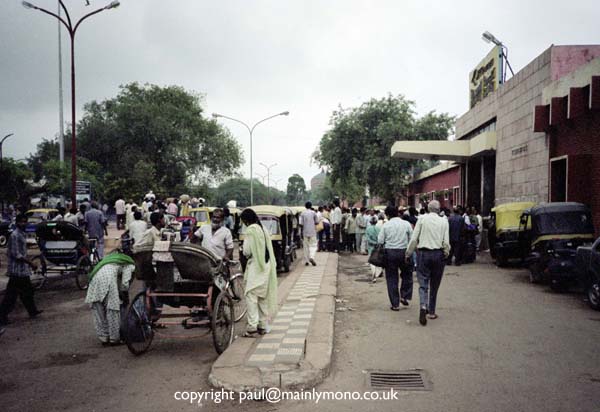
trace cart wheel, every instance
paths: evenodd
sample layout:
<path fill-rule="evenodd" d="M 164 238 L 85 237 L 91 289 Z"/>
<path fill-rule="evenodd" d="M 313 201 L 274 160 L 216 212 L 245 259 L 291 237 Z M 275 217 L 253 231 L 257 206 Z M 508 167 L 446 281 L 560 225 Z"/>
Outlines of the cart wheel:
<path fill-rule="evenodd" d="M 91 271 L 92 267 L 90 259 L 87 255 L 80 257 L 77 262 L 76 269 L 76 274 L 75 278 L 77 286 L 81 290 L 87 290 L 89 282 L 88 276 Z"/>
<path fill-rule="evenodd" d="M 41 289 L 45 283 L 47 279 L 47 267 L 46 262 L 43 255 L 37 255 L 30 260 L 37 265 L 37 270 L 33 271 L 30 279 L 32 284 L 35 289 Z"/>
<path fill-rule="evenodd" d="M 230 284 L 229 290 L 234 306 L 235 317 L 234 318 L 235 322 L 239 322 L 246 314 L 247 310 L 245 295 L 244 281 L 242 276 L 238 276 L 233 279 Z"/>
<path fill-rule="evenodd" d="M 126 334 L 125 339 L 128 349 L 135 355 L 139 355 L 145 353 L 149 348 L 152 342 L 154 335 L 148 309 L 146 306 L 146 292 L 142 291 L 135 296 L 128 309 L 126 319 Z"/>
<path fill-rule="evenodd" d="M 218 354 L 223 353 L 232 342 L 234 334 L 234 317 L 235 319 L 234 305 L 232 300 L 228 293 L 222 292 L 217 296 L 213 309 L 211 325 L 214 345 Z"/>
<path fill-rule="evenodd" d="M 0 247 L 4 247 L 6 246 L 8 241 L 8 237 L 5 235 L 0 235 Z"/>

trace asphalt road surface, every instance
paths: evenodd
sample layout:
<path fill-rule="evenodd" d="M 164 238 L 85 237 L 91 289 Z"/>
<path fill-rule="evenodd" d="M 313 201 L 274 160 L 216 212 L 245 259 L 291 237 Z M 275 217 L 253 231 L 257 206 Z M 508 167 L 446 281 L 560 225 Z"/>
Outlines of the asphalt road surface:
<path fill-rule="evenodd" d="M 84 293 L 78 290 L 71 279 L 53 283 L 35 297 L 44 311 L 40 319 L 29 320 L 20 304 L 11 317 L 13 322 L 0 340 L 0 411 L 235 411 L 303 411 L 309 409 L 335 411 L 597 411 L 600 404 L 600 313 L 587 308 L 580 294 L 555 294 L 547 286 L 529 285 L 526 271 L 518 269 L 499 269 L 488 263 L 448 267 L 440 290 L 437 320 L 430 320 L 426 328 L 418 325 L 417 284 L 410 307 L 399 312 L 390 311 L 384 279 L 373 285 L 365 281 L 367 276 L 366 257 L 344 255 L 340 260 L 334 355 L 331 375 L 315 390 L 356 392 L 373 391 L 367 383 L 367 371 L 372 370 L 396 371 L 422 369 L 430 386 L 428 391 L 401 391 L 396 401 L 283 401 L 277 404 L 249 401 L 239 405 L 236 400 L 219 403 L 205 401 L 200 405 L 174 399 L 175 391 L 208 391 L 207 377 L 212 363 L 217 358 L 210 335 L 188 340 L 156 338 L 147 354 L 135 358 L 124 346 L 103 348 L 95 337 L 90 310 L 83 301 Z"/>

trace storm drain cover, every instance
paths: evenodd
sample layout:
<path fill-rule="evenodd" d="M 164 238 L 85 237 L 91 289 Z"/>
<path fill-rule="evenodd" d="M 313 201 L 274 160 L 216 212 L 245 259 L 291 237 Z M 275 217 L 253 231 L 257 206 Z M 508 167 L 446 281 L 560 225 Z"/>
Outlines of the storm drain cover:
<path fill-rule="evenodd" d="M 377 389 L 386 389 L 393 388 L 397 390 L 418 391 L 427 390 L 431 390 L 431 384 L 427 378 L 425 371 L 420 369 L 411 369 L 413 370 L 395 371 L 384 371 L 378 370 L 368 371 L 367 379 L 370 387 Z"/>

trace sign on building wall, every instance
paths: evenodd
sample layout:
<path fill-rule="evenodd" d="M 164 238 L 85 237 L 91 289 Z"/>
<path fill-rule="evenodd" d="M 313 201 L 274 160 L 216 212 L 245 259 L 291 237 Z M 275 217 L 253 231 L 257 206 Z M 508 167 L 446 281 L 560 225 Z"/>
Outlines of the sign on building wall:
<path fill-rule="evenodd" d="M 470 72 L 469 80 L 470 96 L 470 108 L 474 107 L 478 102 L 482 100 L 491 93 L 497 90 L 502 78 L 502 51 L 500 47 L 496 45 L 478 65 L 474 70 Z"/>

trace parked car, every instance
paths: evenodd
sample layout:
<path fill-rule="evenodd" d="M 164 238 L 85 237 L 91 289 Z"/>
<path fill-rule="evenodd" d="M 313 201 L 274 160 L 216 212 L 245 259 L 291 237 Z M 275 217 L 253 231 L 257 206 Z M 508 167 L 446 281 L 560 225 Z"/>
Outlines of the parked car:
<path fill-rule="evenodd" d="M 590 209 L 581 203 L 569 202 L 553 202 L 539 205 L 525 211 L 520 220 L 520 226 L 526 241 L 531 244 L 530 253 L 526 260 L 530 270 L 530 282 L 535 283 L 548 280 L 552 289 L 556 291 L 563 291 L 577 281 L 577 273 L 575 269 L 576 253 L 578 247 L 592 242 L 594 235 L 594 228 Z M 531 223 L 531 229 L 526 228 Z"/>
<path fill-rule="evenodd" d="M 600 237 L 590 246 L 581 246 L 577 248 L 576 267 L 585 291 L 589 305 L 596 310 L 600 310 Z"/>

